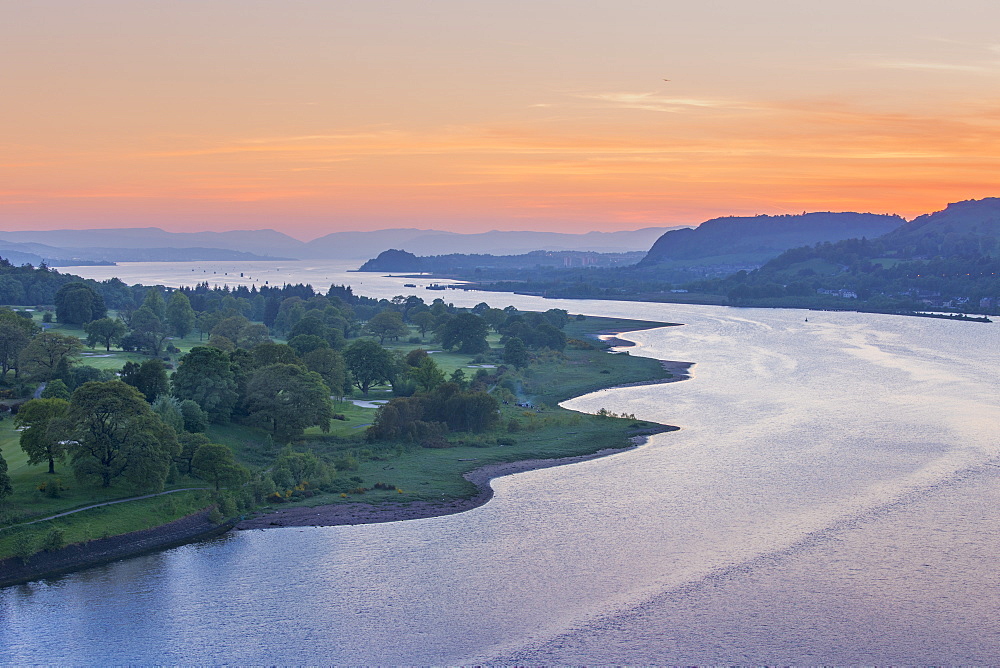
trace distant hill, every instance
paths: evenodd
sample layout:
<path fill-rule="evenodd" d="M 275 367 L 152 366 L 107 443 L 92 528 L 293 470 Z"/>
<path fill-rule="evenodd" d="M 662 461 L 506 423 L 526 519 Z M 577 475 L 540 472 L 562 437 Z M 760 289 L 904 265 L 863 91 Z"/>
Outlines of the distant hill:
<path fill-rule="evenodd" d="M 871 238 L 881 236 L 905 223 L 905 219 L 894 215 L 819 212 L 796 215 L 741 217 L 726 217 L 709 220 L 694 228 L 666 232 L 653 245 L 638 266 L 642 268 L 672 262 L 711 259 L 714 264 L 737 261 L 763 263 L 788 249 L 822 242 L 864 237 Z"/>
<path fill-rule="evenodd" d="M 87 255 L 87 259 L 118 261 L 168 259 L 165 255 L 157 255 L 148 249 L 210 249 L 248 253 L 265 258 L 286 259 L 368 259 L 385 249 L 403 247 L 418 255 L 434 255 L 444 253 L 486 253 L 499 255 L 524 253 L 536 250 L 573 250 L 599 252 L 645 251 L 664 232 L 679 227 L 651 227 L 632 231 L 594 232 L 579 234 L 526 231 L 497 231 L 470 234 L 413 228 L 364 231 L 335 232 L 306 243 L 274 230 L 250 230 L 219 232 L 169 232 L 159 228 L 141 228 L 31 231 L 0 231 L 0 238 L 8 242 L 9 249 L 33 253 L 41 257 L 58 257 Z M 15 244 L 42 244 L 60 251 L 17 249 Z M 143 249 L 141 256 L 112 253 L 110 249 Z M 239 256 L 205 258 L 203 254 L 188 259 L 235 259 Z"/>
<path fill-rule="evenodd" d="M 423 271 L 421 259 L 411 253 L 402 250 L 390 249 L 381 253 L 375 258 L 364 263 L 357 271 L 362 272 L 419 272 Z"/>
<path fill-rule="evenodd" d="M 439 255 L 443 253 L 466 254 L 515 255 L 538 250 L 606 252 L 624 252 L 645 250 L 667 230 L 682 229 L 678 227 L 653 227 L 630 231 L 606 232 L 591 232 L 579 234 L 527 231 L 496 231 L 468 234 L 430 230 L 406 229 L 379 230 L 368 232 L 336 232 L 307 243 L 302 257 L 323 258 L 364 259 L 373 257 L 386 248 L 403 248 L 418 256 Z"/>
<path fill-rule="evenodd" d="M 1000 198 L 986 198 L 979 200 L 970 200 L 949 204 L 944 210 L 920 216 L 885 235 L 882 239 L 886 247 L 902 255 L 945 256 L 960 254 L 966 255 L 975 253 L 996 257 L 1000 256 Z"/>

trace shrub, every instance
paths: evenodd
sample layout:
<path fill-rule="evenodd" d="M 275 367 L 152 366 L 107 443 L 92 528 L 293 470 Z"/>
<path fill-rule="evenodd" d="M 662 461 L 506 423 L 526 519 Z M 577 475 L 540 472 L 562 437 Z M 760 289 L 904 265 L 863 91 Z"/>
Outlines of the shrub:
<path fill-rule="evenodd" d="M 32 535 L 26 532 L 22 532 L 14 538 L 13 545 L 13 555 L 20 560 L 24 565 L 36 551 L 35 546 L 35 542 Z"/>
<path fill-rule="evenodd" d="M 394 485 L 382 482 L 379 482 L 374 485 L 374 489 L 387 490 L 391 491 L 396 489 L 396 486 Z"/>
<path fill-rule="evenodd" d="M 42 542 L 41 547 L 44 551 L 56 551 L 63 548 L 65 545 L 65 533 L 63 529 L 58 528 L 54 528 L 46 535 Z"/>
<path fill-rule="evenodd" d="M 499 446 L 512 446 L 516 444 L 516 440 L 509 438 L 501 437 L 496 439 L 496 444 Z"/>
<path fill-rule="evenodd" d="M 440 449 L 452 447 L 451 443 L 441 436 L 433 436 L 421 440 L 420 445 L 423 448 Z"/>

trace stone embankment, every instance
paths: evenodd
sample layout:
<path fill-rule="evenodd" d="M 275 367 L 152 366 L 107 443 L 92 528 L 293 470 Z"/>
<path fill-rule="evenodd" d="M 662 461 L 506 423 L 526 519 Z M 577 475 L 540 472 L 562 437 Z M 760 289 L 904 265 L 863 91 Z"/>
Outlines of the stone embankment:
<path fill-rule="evenodd" d="M 216 524 L 209 519 L 211 509 L 207 509 L 161 526 L 139 531 L 70 545 L 57 551 L 36 553 L 25 562 L 18 558 L 0 559 L 0 588 L 52 576 L 133 556 L 177 546 L 226 532 L 234 526 L 231 522 Z"/>

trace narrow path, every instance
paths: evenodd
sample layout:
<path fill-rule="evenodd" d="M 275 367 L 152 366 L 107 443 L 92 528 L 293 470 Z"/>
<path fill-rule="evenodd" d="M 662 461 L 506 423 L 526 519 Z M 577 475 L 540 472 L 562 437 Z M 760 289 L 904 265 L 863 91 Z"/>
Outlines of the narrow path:
<path fill-rule="evenodd" d="M 187 488 L 171 490 L 157 493 L 104 502 L 64 512 L 44 518 L 22 523 L 6 526 L 8 527 L 0 527 L 0 531 L 14 527 L 25 526 L 50 520 L 62 517 L 94 508 L 150 498 L 185 491 L 210 490 L 209 486 L 200 488 Z"/>
<path fill-rule="evenodd" d="M 36 389 L 33 395 L 33 399 L 39 399 L 46 387 L 47 383 L 43 382 L 42 381 Z"/>

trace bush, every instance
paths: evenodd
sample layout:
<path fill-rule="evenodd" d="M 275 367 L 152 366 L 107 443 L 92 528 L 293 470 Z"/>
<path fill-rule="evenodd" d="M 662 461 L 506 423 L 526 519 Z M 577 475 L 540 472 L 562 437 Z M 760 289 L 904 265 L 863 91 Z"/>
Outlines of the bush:
<path fill-rule="evenodd" d="M 45 551 L 56 551 L 62 549 L 65 545 L 65 533 L 63 529 L 58 528 L 54 528 L 46 535 L 41 544 L 41 549 Z"/>
<path fill-rule="evenodd" d="M 420 446 L 424 448 L 436 449 L 440 449 L 452 447 L 451 443 L 441 436 L 431 436 L 420 441 Z"/>
<path fill-rule="evenodd" d="M 409 344 L 419 344 L 422 342 L 421 338 L 417 336 L 413 336 L 408 339 Z"/>
<path fill-rule="evenodd" d="M 508 422 L 507 427 L 507 431 L 511 433 L 516 433 L 521 431 L 522 427 L 520 422 L 516 418 L 511 418 Z"/>
<path fill-rule="evenodd" d="M 509 438 L 501 437 L 496 439 L 496 444 L 499 446 L 512 446 L 516 444 L 516 440 Z"/>
<path fill-rule="evenodd" d="M 397 489 L 395 485 L 390 484 L 382 482 L 379 482 L 374 485 L 374 489 L 385 490 L 393 491 L 393 490 Z"/>
<path fill-rule="evenodd" d="M 35 546 L 35 542 L 32 535 L 26 532 L 22 532 L 14 538 L 13 551 L 14 556 L 20 560 L 24 565 L 36 551 Z"/>
<path fill-rule="evenodd" d="M 358 469 L 360 464 L 358 459 L 351 455 L 344 455 L 344 456 L 334 460 L 334 466 L 337 471 L 354 471 Z"/>

